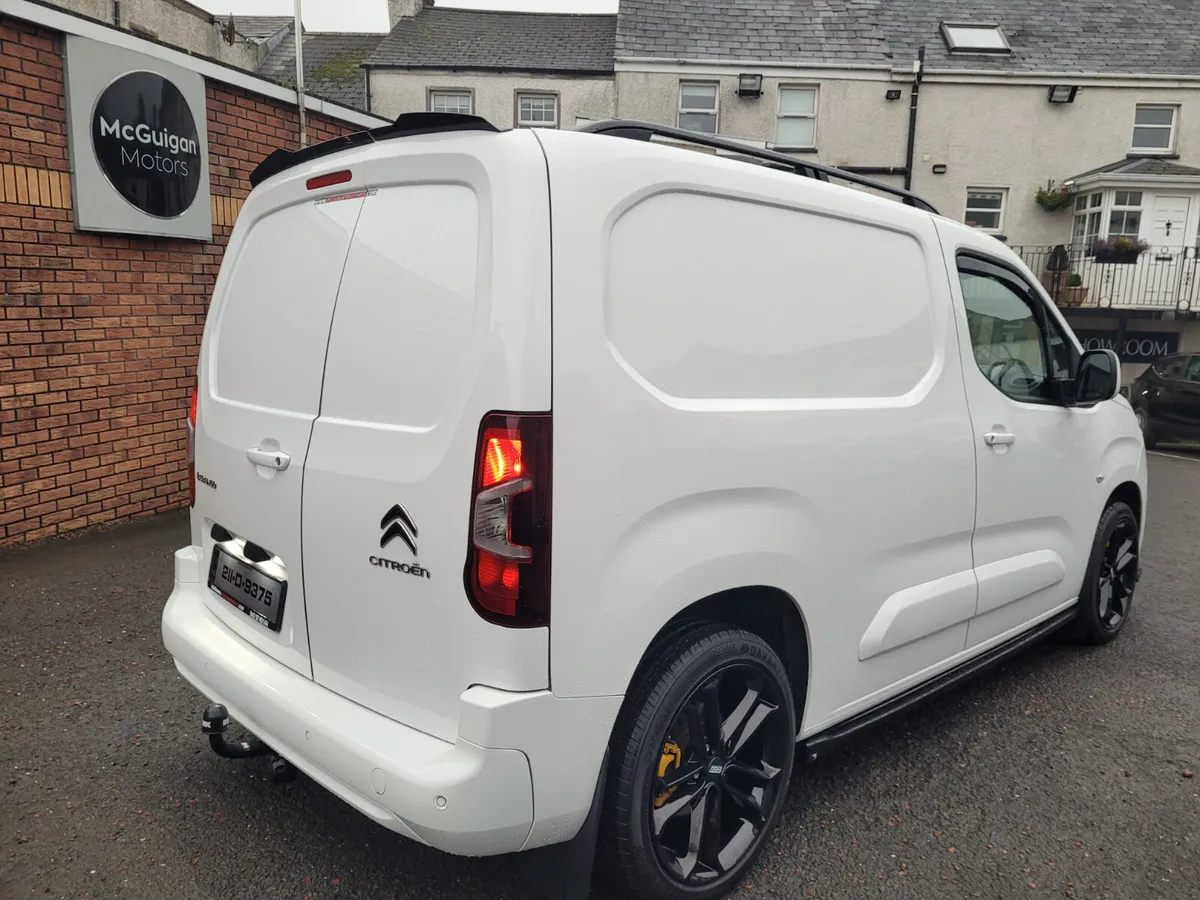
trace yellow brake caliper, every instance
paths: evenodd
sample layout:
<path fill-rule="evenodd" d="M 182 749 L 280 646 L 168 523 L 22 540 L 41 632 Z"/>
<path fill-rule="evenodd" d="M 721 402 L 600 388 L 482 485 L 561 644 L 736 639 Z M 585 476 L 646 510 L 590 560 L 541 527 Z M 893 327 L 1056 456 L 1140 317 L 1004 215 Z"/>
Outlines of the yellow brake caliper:
<path fill-rule="evenodd" d="M 663 748 L 658 767 L 658 778 L 665 778 L 669 770 L 678 769 L 682 759 L 682 750 L 669 736 Z M 655 808 L 661 808 L 676 790 L 677 785 L 656 796 L 654 803 Z"/>

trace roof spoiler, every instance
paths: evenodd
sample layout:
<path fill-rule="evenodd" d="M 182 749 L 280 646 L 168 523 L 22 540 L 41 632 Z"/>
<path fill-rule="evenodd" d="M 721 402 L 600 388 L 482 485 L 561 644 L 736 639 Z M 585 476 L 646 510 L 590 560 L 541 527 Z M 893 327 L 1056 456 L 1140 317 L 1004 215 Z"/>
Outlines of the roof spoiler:
<path fill-rule="evenodd" d="M 463 131 L 478 131 L 499 132 L 496 127 L 481 117 L 461 114 L 433 112 L 416 112 L 401 114 L 393 124 L 342 136 L 298 150 L 276 149 L 260 162 L 248 177 L 253 188 L 269 177 L 306 162 L 348 149 L 389 139 L 415 135 Z"/>
<path fill-rule="evenodd" d="M 711 148 L 761 160 L 768 167 L 827 182 L 833 178 L 882 192 L 897 197 L 907 204 L 938 215 L 937 210 L 929 203 L 912 192 L 868 178 L 850 171 L 813 162 L 803 161 L 779 152 L 750 146 L 732 140 L 672 127 L 639 121 L 614 119 L 589 123 L 577 129 L 583 132 L 610 135 L 649 142 L 655 136 Z"/>

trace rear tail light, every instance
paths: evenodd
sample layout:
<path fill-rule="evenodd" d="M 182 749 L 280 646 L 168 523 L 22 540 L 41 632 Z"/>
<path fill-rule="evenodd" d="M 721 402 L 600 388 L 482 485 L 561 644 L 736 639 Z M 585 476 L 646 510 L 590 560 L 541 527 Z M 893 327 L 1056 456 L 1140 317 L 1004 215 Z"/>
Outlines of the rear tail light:
<path fill-rule="evenodd" d="M 196 492 L 195 454 L 195 433 L 197 421 L 198 403 L 198 391 L 199 383 L 197 378 L 197 384 L 192 393 L 187 425 L 187 448 L 189 507 L 194 507 Z"/>
<path fill-rule="evenodd" d="M 548 625 L 550 609 L 551 459 L 552 418 L 548 415 L 499 414 L 486 415 L 480 427 L 474 477 L 470 543 L 465 578 L 469 598 L 479 614 L 489 621 L 512 627 L 532 627 Z"/>

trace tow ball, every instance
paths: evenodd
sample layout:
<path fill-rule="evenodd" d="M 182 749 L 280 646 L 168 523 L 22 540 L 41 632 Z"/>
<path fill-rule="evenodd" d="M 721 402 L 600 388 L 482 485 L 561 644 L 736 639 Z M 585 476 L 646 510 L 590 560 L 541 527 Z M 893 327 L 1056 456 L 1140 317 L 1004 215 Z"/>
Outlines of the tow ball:
<path fill-rule="evenodd" d="M 252 736 L 248 740 L 234 741 L 226 739 L 226 733 L 230 720 L 226 708 L 220 704 L 212 704 L 204 712 L 202 718 L 202 733 L 207 735 L 212 750 L 220 756 L 230 759 L 240 759 L 261 756 L 271 756 L 272 779 L 277 783 L 289 782 L 295 780 L 298 770 L 289 762 L 274 752 L 267 744 Z"/>

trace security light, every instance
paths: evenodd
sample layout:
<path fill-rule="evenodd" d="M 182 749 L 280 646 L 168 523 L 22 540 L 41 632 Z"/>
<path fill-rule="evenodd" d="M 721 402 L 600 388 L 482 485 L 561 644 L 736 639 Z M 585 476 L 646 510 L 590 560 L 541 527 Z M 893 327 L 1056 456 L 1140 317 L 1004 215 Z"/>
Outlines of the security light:
<path fill-rule="evenodd" d="M 1058 104 L 1069 103 L 1073 103 L 1078 87 L 1074 85 L 1055 85 L 1050 88 L 1048 97 L 1049 102 Z"/>
<path fill-rule="evenodd" d="M 762 92 L 762 76 L 759 74 L 740 74 L 738 81 L 738 88 L 737 92 L 739 96 L 744 97 L 756 98 L 760 96 Z"/>

